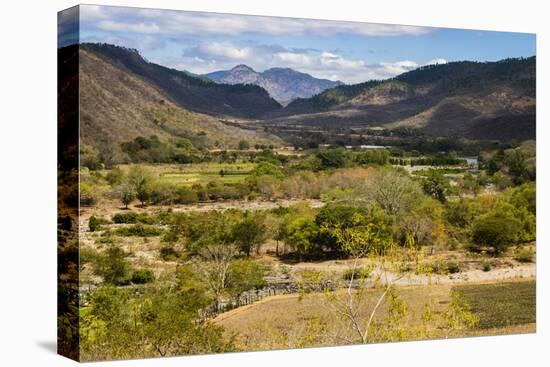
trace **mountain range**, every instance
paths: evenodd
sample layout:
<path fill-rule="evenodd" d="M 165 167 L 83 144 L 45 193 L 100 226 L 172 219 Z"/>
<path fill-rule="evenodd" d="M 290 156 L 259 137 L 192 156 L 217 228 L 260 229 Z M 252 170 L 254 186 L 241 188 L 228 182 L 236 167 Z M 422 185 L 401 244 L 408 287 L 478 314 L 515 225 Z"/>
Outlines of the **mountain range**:
<path fill-rule="evenodd" d="M 263 126 L 276 125 L 295 125 L 339 129 L 350 127 L 372 127 L 390 129 L 414 129 L 432 136 L 456 136 L 485 140 L 535 139 L 536 96 L 535 89 L 535 57 L 503 60 L 495 62 L 453 62 L 422 67 L 386 80 L 369 81 L 351 85 L 338 85 L 307 98 L 298 97 L 285 106 L 276 101 L 263 87 L 246 82 L 242 84 L 217 83 L 205 77 L 166 67 L 147 61 L 136 50 L 107 44 L 83 44 L 73 47 L 80 57 L 80 90 L 83 143 L 88 145 L 117 144 L 140 135 L 156 135 L 165 139 L 184 137 L 209 145 L 226 140 L 229 147 L 243 138 L 253 143 L 281 143 L 280 139 L 259 129 L 245 129 L 239 121 L 261 121 Z M 250 76 L 253 80 L 256 74 L 307 75 L 287 69 L 274 69 L 259 74 L 242 65 L 227 72 L 221 72 L 209 78 L 219 79 Z"/>
<path fill-rule="evenodd" d="M 238 114 L 254 114 L 253 106 L 242 110 L 238 110 L 244 103 L 234 102 L 235 96 L 224 98 L 234 92 L 246 101 L 247 97 L 263 105 L 261 110 L 281 107 L 268 96 L 263 89 L 253 86 L 219 86 L 211 82 L 200 81 L 171 69 L 148 63 L 133 51 L 113 46 L 82 45 L 66 47 L 60 50 L 60 58 L 79 57 L 79 69 L 77 78 L 69 75 L 60 81 L 62 90 L 69 88 L 78 90 L 80 101 L 80 138 L 83 145 L 100 151 L 106 149 L 118 151 L 121 143 L 130 141 L 139 136 L 157 135 L 162 141 L 171 141 L 175 144 L 183 138 L 190 140 L 197 147 L 203 146 L 227 148 L 236 147 L 241 139 L 247 140 L 252 144 L 280 144 L 280 139 L 263 131 L 247 130 L 226 124 L 212 114 L 217 111 L 238 111 Z M 197 112 L 206 110 L 211 99 L 221 105 L 209 107 L 208 114 Z M 187 94 L 196 93 L 195 98 L 186 99 Z"/>
<path fill-rule="evenodd" d="M 142 78 L 169 97 L 176 103 L 184 107 L 197 112 L 246 118 L 258 118 L 267 112 L 280 109 L 281 105 L 272 98 L 263 88 L 253 85 L 241 85 L 218 84 L 201 77 L 194 76 L 190 73 L 166 67 L 149 62 L 142 57 L 137 50 L 108 44 L 85 43 L 80 45 L 82 49 L 97 54 L 103 59 L 122 68 L 131 74 Z"/>
<path fill-rule="evenodd" d="M 266 117 L 273 123 L 309 125 L 329 127 L 334 126 L 342 127 L 349 126 L 416 129 L 428 134 L 438 136 L 458 136 L 476 139 L 513 140 L 535 139 L 536 113 L 536 57 L 527 58 L 507 59 L 495 62 L 474 62 L 466 61 L 426 66 L 407 72 L 387 80 L 373 81 L 352 85 L 344 85 L 333 88 L 307 99 L 297 99 L 284 108 L 269 112 Z"/>
<path fill-rule="evenodd" d="M 343 84 L 342 82 L 316 78 L 308 74 L 296 71 L 290 68 L 271 68 L 259 73 L 247 65 L 241 64 L 229 70 L 218 71 L 206 74 L 204 76 L 218 83 L 231 84 L 248 84 L 257 85 L 265 89 L 269 94 L 273 98 L 283 105 L 286 105 L 296 98 L 308 98 L 320 93 L 327 89 Z"/>

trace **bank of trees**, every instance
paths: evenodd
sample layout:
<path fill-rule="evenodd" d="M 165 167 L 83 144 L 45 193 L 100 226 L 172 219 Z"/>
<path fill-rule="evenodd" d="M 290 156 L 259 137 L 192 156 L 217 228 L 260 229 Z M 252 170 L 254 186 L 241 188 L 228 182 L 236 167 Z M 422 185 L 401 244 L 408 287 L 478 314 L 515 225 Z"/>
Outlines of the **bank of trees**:
<path fill-rule="evenodd" d="M 207 286 L 199 274 L 187 266 L 182 266 L 176 271 L 176 287 L 147 288 L 137 293 L 129 289 L 116 288 L 110 285 L 103 286 L 86 297 L 87 305 L 81 312 L 80 327 L 80 346 L 83 360 L 120 359 L 178 355 L 227 352 L 235 350 L 234 344 L 223 337 L 223 329 L 201 318 L 199 313 L 213 301 L 207 290 Z"/>
<path fill-rule="evenodd" d="M 145 166 L 133 165 L 125 172 L 110 171 L 106 178 L 94 177 L 97 182 L 104 180 L 113 185 L 113 191 L 119 198 L 123 206 L 128 206 L 128 198 L 134 198 L 140 205 L 151 204 L 193 203 L 201 201 L 253 198 L 271 199 L 290 198 L 320 198 L 328 204 L 321 211 L 299 207 L 291 208 L 286 214 L 277 216 L 269 215 L 279 222 L 277 232 L 289 250 L 301 256 L 322 256 L 339 251 L 329 233 L 331 226 L 348 223 L 350 215 L 363 216 L 374 222 L 382 216 L 388 217 L 384 221 L 391 224 L 393 236 L 398 243 L 404 243 L 406 238 L 413 238 L 417 245 L 442 246 L 449 243 L 452 248 L 459 244 L 468 245 L 474 250 L 482 250 L 486 247 L 497 254 L 501 253 L 511 244 L 527 242 L 534 239 L 535 205 L 535 183 L 529 182 L 507 189 L 494 195 L 481 195 L 481 191 L 459 181 L 458 186 L 452 187 L 448 178 L 437 171 L 429 171 L 421 177 L 413 178 L 404 171 L 392 168 L 345 168 L 315 173 L 308 171 L 297 171 L 287 175 L 273 162 L 261 162 L 243 183 L 229 185 L 214 181 L 206 185 L 180 186 L 159 181 Z M 258 215 L 239 219 L 225 236 L 233 241 L 239 253 L 249 256 L 256 253 L 269 236 L 270 231 L 264 222 L 272 220 Z M 477 175 L 475 179 L 478 186 L 487 185 L 491 179 L 487 176 Z M 461 177 L 463 181 L 469 180 L 467 173 Z M 475 195 L 455 195 L 459 192 Z"/>
<path fill-rule="evenodd" d="M 535 141 L 526 141 L 519 146 L 514 148 L 504 149 L 485 153 L 480 156 L 480 165 L 498 188 L 502 189 L 514 185 L 519 185 L 536 180 L 536 146 Z"/>

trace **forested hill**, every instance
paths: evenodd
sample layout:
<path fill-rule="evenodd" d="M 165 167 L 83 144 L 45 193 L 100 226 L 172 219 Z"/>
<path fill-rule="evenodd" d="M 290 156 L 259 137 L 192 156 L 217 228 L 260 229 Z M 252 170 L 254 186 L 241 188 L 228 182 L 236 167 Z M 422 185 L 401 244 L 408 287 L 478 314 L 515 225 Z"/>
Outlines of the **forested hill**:
<path fill-rule="evenodd" d="M 252 85 L 234 85 L 218 84 L 204 78 L 193 76 L 188 73 L 149 62 L 142 57 L 137 50 L 107 44 L 85 43 L 80 46 L 82 50 L 101 56 L 109 62 L 122 67 L 130 73 L 141 77 L 168 96 L 179 105 L 193 111 L 215 115 L 251 118 L 259 118 L 264 114 L 281 108 L 280 104 L 270 97 L 266 90 L 258 86 Z"/>
<path fill-rule="evenodd" d="M 389 128 L 417 128 L 434 135 L 446 135 L 461 134 L 474 138 L 489 139 L 534 138 L 535 132 L 535 113 L 536 99 L 535 82 L 536 74 L 535 69 L 536 57 L 516 59 L 507 59 L 496 62 L 473 62 L 467 61 L 425 66 L 390 79 L 381 81 L 373 81 L 352 85 L 344 85 L 333 88 L 311 98 L 295 100 L 283 109 L 272 113 L 270 117 L 280 121 L 290 116 L 293 123 L 330 126 L 331 125 L 348 125 L 381 126 Z"/>
<path fill-rule="evenodd" d="M 322 112 L 341 105 L 352 104 L 359 105 L 361 101 L 365 103 L 372 102 L 375 96 L 392 96 L 396 99 L 423 93 L 422 87 L 428 89 L 433 93 L 450 95 L 461 94 L 475 94 L 482 95 L 496 87 L 508 87 L 520 94 L 535 98 L 535 71 L 536 59 L 534 56 L 529 58 L 515 59 L 506 59 L 496 62 L 478 62 L 464 61 L 424 66 L 386 80 L 376 80 L 350 85 L 341 85 L 327 90 L 315 96 L 305 99 L 301 98 L 294 101 L 287 106 L 282 113 L 289 115 L 311 112 Z"/>

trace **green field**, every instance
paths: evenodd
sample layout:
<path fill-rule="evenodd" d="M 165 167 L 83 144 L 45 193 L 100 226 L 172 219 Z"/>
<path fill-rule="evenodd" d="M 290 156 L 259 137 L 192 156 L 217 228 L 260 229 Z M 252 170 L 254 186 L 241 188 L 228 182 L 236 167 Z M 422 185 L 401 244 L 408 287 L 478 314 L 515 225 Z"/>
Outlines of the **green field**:
<path fill-rule="evenodd" d="M 178 185 L 206 184 L 211 181 L 219 181 L 223 183 L 234 183 L 243 182 L 255 165 L 252 163 L 202 163 L 200 164 L 188 164 L 179 166 L 178 169 L 170 169 L 159 172 L 159 176 L 163 181 Z"/>
<path fill-rule="evenodd" d="M 206 184 L 212 181 L 217 181 L 229 184 L 243 182 L 256 165 L 253 163 L 199 163 L 201 164 L 163 165 L 154 165 L 149 167 L 161 181 L 179 185 Z"/>
<path fill-rule="evenodd" d="M 223 183 L 234 183 L 243 182 L 248 175 L 248 173 L 236 173 L 232 172 L 221 175 L 217 172 L 198 172 L 180 173 L 175 172 L 171 173 L 162 174 L 160 177 L 163 181 L 175 184 L 191 185 L 196 183 L 205 184 L 211 181 L 219 181 Z"/>
<path fill-rule="evenodd" d="M 457 286 L 452 289 L 457 292 L 470 304 L 470 310 L 480 318 L 478 328 L 485 329 L 532 323 L 536 322 L 536 281 L 527 281 L 525 282 L 514 282 L 495 284 Z"/>

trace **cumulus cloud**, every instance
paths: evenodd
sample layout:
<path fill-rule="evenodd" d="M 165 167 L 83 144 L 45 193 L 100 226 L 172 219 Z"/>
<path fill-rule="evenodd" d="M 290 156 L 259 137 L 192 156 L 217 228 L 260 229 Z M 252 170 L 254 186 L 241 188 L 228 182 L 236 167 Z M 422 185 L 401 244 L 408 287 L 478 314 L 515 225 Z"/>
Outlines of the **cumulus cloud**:
<path fill-rule="evenodd" d="M 253 54 L 252 48 L 248 47 L 239 47 L 235 46 L 230 43 L 226 42 L 221 43 L 219 42 L 208 42 L 198 47 L 200 51 L 205 54 L 210 56 L 217 57 L 221 57 L 233 60 L 247 60 L 251 58 Z"/>
<path fill-rule="evenodd" d="M 198 34 L 235 35 L 252 32 L 273 35 L 306 35 L 329 36 L 345 33 L 372 37 L 383 36 L 422 35 L 432 32 L 434 28 L 414 26 L 319 20 L 277 17 L 252 16 L 212 13 L 176 11 L 152 9 L 140 9 L 89 5 L 81 6 L 81 21 L 93 23 L 99 29 L 107 31 L 120 31 L 150 34 Z"/>
<path fill-rule="evenodd" d="M 166 41 L 158 38 L 147 35 L 137 38 L 132 38 L 115 35 L 110 35 L 99 37 L 93 35 L 87 36 L 81 39 L 81 42 L 88 43 L 106 43 L 136 49 L 143 53 L 144 52 L 152 51 L 162 49 L 166 46 Z"/>
<path fill-rule="evenodd" d="M 184 50 L 181 57 L 169 57 L 153 61 L 179 69 L 186 70 L 199 74 L 203 74 L 214 71 L 230 69 L 239 63 L 244 63 L 259 72 L 272 67 L 287 67 L 310 74 L 318 78 L 337 80 L 352 84 L 374 79 L 386 79 L 427 64 L 442 63 L 447 62 L 443 59 L 434 59 L 425 64 L 420 64 L 410 60 L 404 60 L 393 62 L 382 62 L 368 63 L 366 60 L 348 57 L 336 51 L 327 51 L 314 49 L 294 48 L 286 48 L 279 45 L 237 44 L 230 42 L 218 42 L 208 41 Z"/>
<path fill-rule="evenodd" d="M 284 47 L 278 44 L 261 44 L 290 36 L 303 36 L 304 45 L 310 37 L 325 37 L 329 38 L 354 36 L 377 37 L 418 36 L 432 32 L 434 28 L 352 22 L 331 21 L 194 12 L 85 5 L 81 7 L 80 18 L 88 36 L 82 41 L 93 42 L 105 42 L 135 48 L 146 54 L 148 59 L 156 63 L 199 74 L 232 68 L 237 64 L 245 63 L 259 72 L 272 67 L 289 67 L 316 77 L 342 81 L 346 83 L 356 83 L 374 79 L 385 79 L 424 65 L 410 60 L 383 62 L 373 62 L 367 59 L 375 52 L 361 56 L 356 53 L 339 50 Z M 427 61 L 427 64 L 444 63 L 444 58 Z"/>

